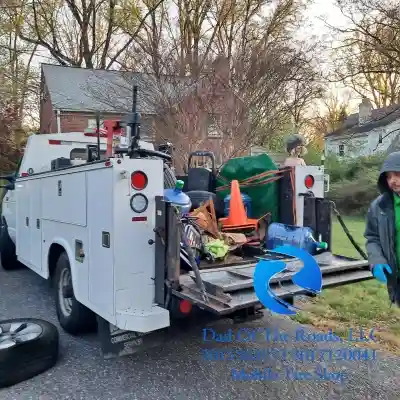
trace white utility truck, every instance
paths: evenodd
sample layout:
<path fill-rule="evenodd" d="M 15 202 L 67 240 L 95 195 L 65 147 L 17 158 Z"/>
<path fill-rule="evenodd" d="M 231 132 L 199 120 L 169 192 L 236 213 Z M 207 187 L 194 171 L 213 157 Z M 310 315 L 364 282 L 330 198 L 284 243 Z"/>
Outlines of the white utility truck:
<path fill-rule="evenodd" d="M 62 327 L 71 334 L 77 334 L 98 326 L 105 355 L 133 353 L 143 346 L 152 333 L 165 333 L 172 320 L 171 316 L 191 314 L 192 305 L 220 316 L 255 317 L 262 308 L 253 290 L 253 272 L 257 259 L 251 257 L 232 264 L 219 264 L 195 271 L 181 268 L 179 231 L 176 216 L 169 204 L 163 200 L 166 178 L 164 160 L 155 150 L 152 144 L 141 141 L 136 142 L 137 151 L 128 155 L 123 153 L 106 157 L 106 139 L 79 133 L 33 135 L 29 137 L 23 156 L 15 175 L 9 176 L 2 205 L 0 240 L 1 265 L 8 271 L 21 264 L 53 283 L 57 316 Z M 282 189 L 281 208 L 294 201 L 299 212 L 293 224 L 304 222 L 321 225 L 319 235 L 330 245 L 330 217 L 318 210 L 318 202 L 323 196 L 323 170 L 319 167 L 296 167 L 296 192 Z M 330 254 L 329 262 L 320 261 L 324 287 L 359 281 L 371 278 L 367 262 Z M 284 299 L 304 292 L 290 281 L 290 273 L 274 280 L 277 294 Z M 280 211 L 284 221 L 290 213 L 289 207 Z M 100 142 L 100 157 L 94 154 Z M 311 187 L 308 183 L 310 174 L 314 174 Z"/>

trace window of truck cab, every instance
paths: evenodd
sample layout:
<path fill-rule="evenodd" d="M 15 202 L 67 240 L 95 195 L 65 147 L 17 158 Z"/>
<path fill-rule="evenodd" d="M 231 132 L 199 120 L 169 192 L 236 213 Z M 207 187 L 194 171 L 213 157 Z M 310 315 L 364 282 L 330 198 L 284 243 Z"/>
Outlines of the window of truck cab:
<path fill-rule="evenodd" d="M 23 160 L 25 147 L 21 150 L 21 154 L 18 161 L 15 171 L 15 177 L 18 177 L 20 172 L 20 168 Z"/>
<path fill-rule="evenodd" d="M 75 148 L 71 150 L 70 155 L 70 160 L 82 160 L 87 161 L 87 150 L 83 148 Z M 104 150 L 100 150 L 100 157 L 101 159 L 105 159 L 106 157 L 106 151 Z"/>

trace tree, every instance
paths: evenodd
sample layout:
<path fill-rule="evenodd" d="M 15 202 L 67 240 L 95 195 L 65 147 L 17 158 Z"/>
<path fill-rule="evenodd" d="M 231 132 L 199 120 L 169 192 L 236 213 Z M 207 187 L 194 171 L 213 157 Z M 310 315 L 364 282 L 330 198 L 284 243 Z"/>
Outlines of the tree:
<path fill-rule="evenodd" d="M 177 4 L 179 23 L 176 31 L 169 23 L 167 3 L 158 8 L 145 23 L 133 46 L 121 63 L 132 67 L 140 63 L 142 71 L 149 73 L 145 87 L 139 89 L 147 104 L 158 110 L 157 136 L 166 141 L 173 142 L 184 164 L 184 158 L 193 148 L 216 146 L 225 159 L 239 154 L 253 145 L 272 145 L 294 119 L 299 128 L 309 116 L 305 112 L 315 99 L 321 97 L 323 89 L 315 63 L 317 53 L 315 44 L 305 45 L 295 40 L 294 35 L 302 21 L 303 0 L 280 0 L 276 2 L 267 1 L 245 0 L 214 2 L 206 3 L 186 0 Z M 102 90 L 93 95 L 110 105 L 115 103 L 109 94 L 117 92 L 128 93 L 133 84 L 130 75 L 126 74 L 125 88 L 113 89 L 102 86 Z M 206 135 L 210 124 L 220 137 L 210 140 Z M 151 1 L 147 7 L 153 6 Z"/>
<path fill-rule="evenodd" d="M 400 10 L 397 3 L 387 0 L 380 1 L 376 0 L 337 0 L 337 5 L 350 24 L 348 28 L 331 27 L 336 36 L 340 34 L 341 42 L 334 47 L 334 76 L 331 80 L 341 82 L 350 87 L 358 94 L 363 97 L 367 97 L 378 108 L 398 103 L 400 99 Z"/>
<path fill-rule="evenodd" d="M 142 27 L 146 18 L 164 1 L 158 0 L 148 12 L 142 18 L 138 5 L 132 1 L 128 0 L 116 7 L 116 0 L 68 0 L 57 2 L 50 0 L 33 0 L 23 4 L 24 20 L 19 26 L 18 34 L 21 39 L 28 43 L 34 44 L 48 51 L 53 58 L 61 65 L 66 65 L 90 68 L 111 68 L 121 55 L 131 44 Z"/>
<path fill-rule="evenodd" d="M 176 74 L 182 77 L 187 76 L 198 78 L 204 71 L 204 67 L 210 63 L 215 56 L 223 54 L 218 47 L 223 29 L 231 18 L 243 19 L 240 13 L 244 7 L 237 8 L 237 4 L 240 0 L 236 1 L 226 0 L 218 1 L 184 0 L 164 2 L 161 7 L 151 12 L 151 18 L 144 23 L 144 28 L 129 51 L 123 64 L 140 65 L 147 72 L 153 72 L 157 74 Z M 259 11 L 267 1 L 263 0 L 241 0 L 242 3 L 255 4 Z M 145 5 L 149 11 L 155 0 L 145 0 Z M 177 24 L 172 23 L 175 13 L 179 19 Z"/>
<path fill-rule="evenodd" d="M 303 62 L 299 63 L 297 70 L 291 80 L 286 96 L 285 103 L 292 121 L 294 130 L 298 132 L 313 118 L 309 111 L 315 101 L 321 99 L 325 93 L 326 89 L 323 84 L 321 75 L 316 66 L 313 65 L 312 58 L 314 58 L 316 53 L 316 49 L 314 46 L 303 53 L 306 58 Z"/>
<path fill-rule="evenodd" d="M 11 119 L 9 112 L 6 119 L 9 123 L 12 118 L 12 127 L 9 128 L 14 136 L 15 144 L 18 147 L 25 134 L 23 126 L 27 123 L 32 126 L 36 121 L 39 101 L 37 97 L 38 89 L 38 75 L 36 70 L 32 66 L 32 62 L 36 52 L 36 45 L 22 43 L 18 36 L 17 28 L 22 18 L 22 11 L 20 7 L 4 7 L 0 16 L 0 84 L 1 106 L 3 110 L 13 110 Z"/>
<path fill-rule="evenodd" d="M 349 96 L 340 99 L 338 95 L 333 93 L 320 100 L 318 105 L 318 109 L 314 111 L 314 117 L 308 121 L 306 130 L 305 131 L 305 135 L 309 144 L 313 147 L 322 150 L 324 146 L 324 139 L 325 135 L 339 128 L 348 116 L 349 104 Z"/>
<path fill-rule="evenodd" d="M 14 132 L 16 123 L 19 124 L 18 117 L 18 109 L 11 104 L 1 101 L 0 106 L 0 172 L 5 173 L 12 172 L 14 169 L 19 155 L 18 146 L 16 142 Z"/>

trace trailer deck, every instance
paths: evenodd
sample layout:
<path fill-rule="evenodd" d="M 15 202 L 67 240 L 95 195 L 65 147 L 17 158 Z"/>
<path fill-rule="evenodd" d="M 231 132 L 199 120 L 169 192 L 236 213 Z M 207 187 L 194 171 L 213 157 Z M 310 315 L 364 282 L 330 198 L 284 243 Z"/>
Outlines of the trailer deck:
<path fill-rule="evenodd" d="M 259 259 L 255 259 L 251 262 L 242 264 L 233 264 L 211 269 L 201 269 L 200 274 L 209 300 L 205 302 L 195 280 L 195 275 L 193 271 L 180 276 L 180 284 L 181 290 L 172 292 L 177 296 L 212 312 L 219 315 L 229 314 L 240 309 L 250 307 L 259 302 L 253 288 L 253 278 L 255 267 Z M 371 279 L 372 275 L 370 271 L 366 260 L 358 260 L 329 253 L 323 253 L 315 257 L 320 267 L 322 274 L 322 287 L 326 288 Z M 277 274 L 271 279 L 270 288 L 281 299 L 308 293 L 305 289 L 293 283 L 291 277 L 301 268 L 302 264 L 298 259 L 290 259 L 277 256 L 271 251 L 267 260 L 284 260 L 287 268 L 282 272 Z"/>

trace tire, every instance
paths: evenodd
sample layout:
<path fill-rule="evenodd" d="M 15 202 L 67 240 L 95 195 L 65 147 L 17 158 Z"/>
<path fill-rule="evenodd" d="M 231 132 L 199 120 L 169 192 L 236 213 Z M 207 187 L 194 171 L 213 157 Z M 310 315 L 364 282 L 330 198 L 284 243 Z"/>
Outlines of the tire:
<path fill-rule="evenodd" d="M 176 178 L 173 171 L 172 170 L 167 164 L 164 164 L 164 189 L 174 188 L 176 184 Z"/>
<path fill-rule="evenodd" d="M 49 322 L 38 319 L 25 318 L 27 319 L 12 319 L 0 321 L 0 387 L 5 387 L 13 385 L 31 378 L 49 369 L 55 365 L 58 359 L 59 351 L 59 334 L 57 328 Z M 30 338 L 22 334 L 27 329 L 32 337 Z M 27 341 L 21 341 L 23 337 Z M 18 339 L 16 343 L 13 339 Z M 9 345 L 11 347 L 4 347 Z"/>
<path fill-rule="evenodd" d="M 16 251 L 16 247 L 14 243 L 10 237 L 8 232 L 7 225 L 3 222 L 0 227 L 0 261 L 2 266 L 4 270 L 10 270 L 17 269 L 20 265 L 17 260 Z"/>
<path fill-rule="evenodd" d="M 61 327 L 67 332 L 73 335 L 77 335 L 81 333 L 92 332 L 96 327 L 96 314 L 77 301 L 73 292 L 70 263 L 66 252 L 62 252 L 57 262 L 53 284 L 57 316 Z"/>
<path fill-rule="evenodd" d="M 211 197 L 212 201 L 213 199 L 216 216 L 217 218 L 222 217 L 223 217 L 224 213 L 224 206 L 223 202 L 220 198 L 219 199 L 215 193 L 204 191 L 189 191 L 185 193 L 190 197 L 192 204 L 192 208 L 196 208 L 200 207 L 201 204 L 207 202 Z"/>

